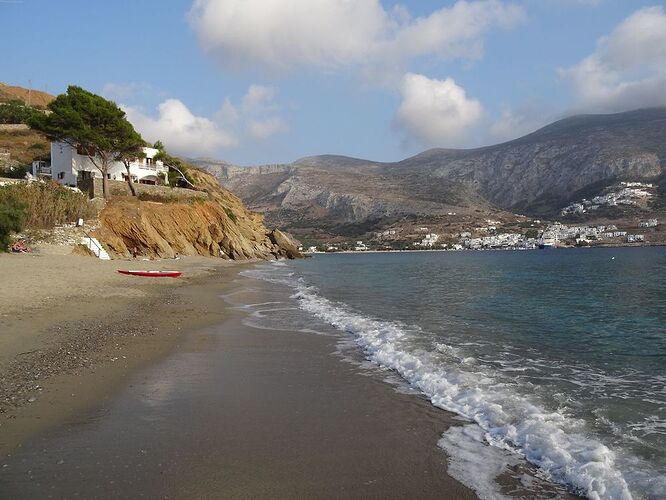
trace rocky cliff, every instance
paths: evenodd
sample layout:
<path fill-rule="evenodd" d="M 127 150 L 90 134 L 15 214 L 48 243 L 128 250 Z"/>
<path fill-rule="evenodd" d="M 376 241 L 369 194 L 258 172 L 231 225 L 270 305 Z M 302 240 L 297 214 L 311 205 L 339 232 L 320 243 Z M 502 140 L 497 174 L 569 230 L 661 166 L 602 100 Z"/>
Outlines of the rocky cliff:
<path fill-rule="evenodd" d="M 614 114 L 575 116 L 554 123 L 520 139 L 493 146 L 469 150 L 433 149 L 399 162 L 383 163 L 330 155 L 303 158 L 291 164 L 241 168 L 222 162 L 200 160 L 198 164 L 212 173 L 227 187 L 233 190 L 252 208 L 266 213 L 267 221 L 289 230 L 324 229 L 333 233 L 344 225 L 355 224 L 361 229 L 372 223 L 381 226 L 399 218 L 426 220 L 440 217 L 444 214 L 522 213 L 535 216 L 553 216 L 569 203 L 583 196 L 593 196 L 610 184 L 620 181 L 648 180 L 660 182 L 666 169 L 666 107 Z"/>
<path fill-rule="evenodd" d="M 134 251 L 141 255 L 164 258 L 171 258 L 177 255 L 205 255 L 237 260 L 251 259 L 300 258 L 296 242 L 289 236 L 277 230 L 270 231 L 263 225 L 263 217 L 246 209 L 242 201 L 224 188 L 210 175 L 195 169 L 189 169 L 188 173 L 198 189 L 205 191 L 208 199 L 195 198 L 176 201 L 142 201 L 127 197 L 111 199 L 100 215 L 100 228 L 95 235 L 115 256 L 127 256 Z"/>

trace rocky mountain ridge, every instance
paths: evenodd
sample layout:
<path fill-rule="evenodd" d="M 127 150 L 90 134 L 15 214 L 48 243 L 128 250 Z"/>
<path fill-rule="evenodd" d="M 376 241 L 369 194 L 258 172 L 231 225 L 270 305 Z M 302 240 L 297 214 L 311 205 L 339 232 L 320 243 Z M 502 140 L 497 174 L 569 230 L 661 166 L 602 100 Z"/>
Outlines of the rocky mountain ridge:
<path fill-rule="evenodd" d="M 364 229 L 387 226 L 399 219 L 426 221 L 448 216 L 500 216 L 517 213 L 538 217 L 556 216 L 567 204 L 587 195 L 594 196 L 606 186 L 621 181 L 654 181 L 660 184 L 666 170 L 666 108 L 653 108 L 606 115 L 584 115 L 563 119 L 521 138 L 501 144 L 469 150 L 432 149 L 398 162 L 384 163 L 332 155 L 302 158 L 290 164 L 242 167 L 209 160 L 194 160 L 197 164 L 212 173 L 225 186 L 240 196 L 251 209 L 263 212 L 270 223 L 292 231 L 314 230 L 337 234 L 350 225 L 356 227 L 356 234 L 362 234 Z"/>

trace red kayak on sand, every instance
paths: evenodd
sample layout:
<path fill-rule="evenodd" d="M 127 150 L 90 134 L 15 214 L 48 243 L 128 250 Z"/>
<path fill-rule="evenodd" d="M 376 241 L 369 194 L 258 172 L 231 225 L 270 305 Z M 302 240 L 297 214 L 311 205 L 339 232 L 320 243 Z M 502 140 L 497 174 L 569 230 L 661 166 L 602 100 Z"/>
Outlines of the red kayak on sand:
<path fill-rule="evenodd" d="M 139 270 L 120 270 L 120 269 L 116 272 L 127 275 L 146 277 L 169 277 L 176 278 L 181 276 L 183 272 L 177 271 L 161 271 Z"/>

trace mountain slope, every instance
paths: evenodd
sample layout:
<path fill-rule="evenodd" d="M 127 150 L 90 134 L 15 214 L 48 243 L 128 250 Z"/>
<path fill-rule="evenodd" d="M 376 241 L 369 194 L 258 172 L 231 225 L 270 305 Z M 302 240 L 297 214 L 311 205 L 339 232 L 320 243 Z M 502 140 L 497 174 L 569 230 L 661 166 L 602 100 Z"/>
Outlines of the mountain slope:
<path fill-rule="evenodd" d="M 241 168 L 224 163 L 203 160 L 195 162 L 210 171 L 227 187 L 236 193 L 253 209 L 266 212 L 267 220 L 291 230 L 307 227 L 325 229 L 333 234 L 340 225 L 351 224 L 368 227 L 368 222 L 381 227 L 402 216 L 428 220 L 454 212 L 458 215 L 520 213 L 538 216 L 552 216 L 584 193 L 601 189 L 617 181 L 656 180 L 666 171 L 666 108 L 653 108 L 609 115 L 582 115 L 561 120 L 521 138 L 502 144 L 470 150 L 432 149 L 399 162 L 383 163 L 330 155 L 303 158 L 291 164 Z"/>
<path fill-rule="evenodd" d="M 610 115 L 584 115 L 561 120 L 519 139 L 499 145 L 468 151 L 431 150 L 393 165 L 388 170 L 402 173 L 417 170 L 426 170 L 434 178 L 463 183 L 474 187 L 482 197 L 501 208 L 539 215 L 553 215 L 589 185 L 624 180 L 654 179 L 661 174 L 666 160 L 666 108 L 657 108 Z"/>
<path fill-rule="evenodd" d="M 45 108 L 51 101 L 55 99 L 55 96 L 41 91 L 15 86 L 8 85 L 4 83 L 0 82 L 0 103 L 15 100 L 20 100 L 29 105 L 34 107 Z"/>

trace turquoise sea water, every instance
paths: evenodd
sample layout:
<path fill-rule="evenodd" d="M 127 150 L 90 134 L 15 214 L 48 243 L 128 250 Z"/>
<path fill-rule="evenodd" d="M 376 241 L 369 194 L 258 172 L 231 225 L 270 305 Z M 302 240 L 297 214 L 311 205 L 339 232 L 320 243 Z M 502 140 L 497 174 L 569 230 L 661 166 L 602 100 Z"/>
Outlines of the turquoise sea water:
<path fill-rule="evenodd" d="M 369 361 L 395 372 L 436 405 L 459 414 L 468 423 L 443 435 L 440 444 L 452 457 L 451 472 L 489 499 L 500 494 L 488 483 L 511 458 L 526 459 L 538 467 L 541 475 L 592 498 L 666 498 L 666 248 L 634 248 L 630 249 L 588 249 L 517 252 L 436 252 L 320 255 L 301 261 L 263 266 L 250 273 L 253 277 L 282 283 L 292 291 L 284 306 L 259 314 L 270 322 L 291 322 L 304 330 L 331 329 L 354 340 Z M 473 456 L 484 456 L 482 463 L 474 463 Z"/>

